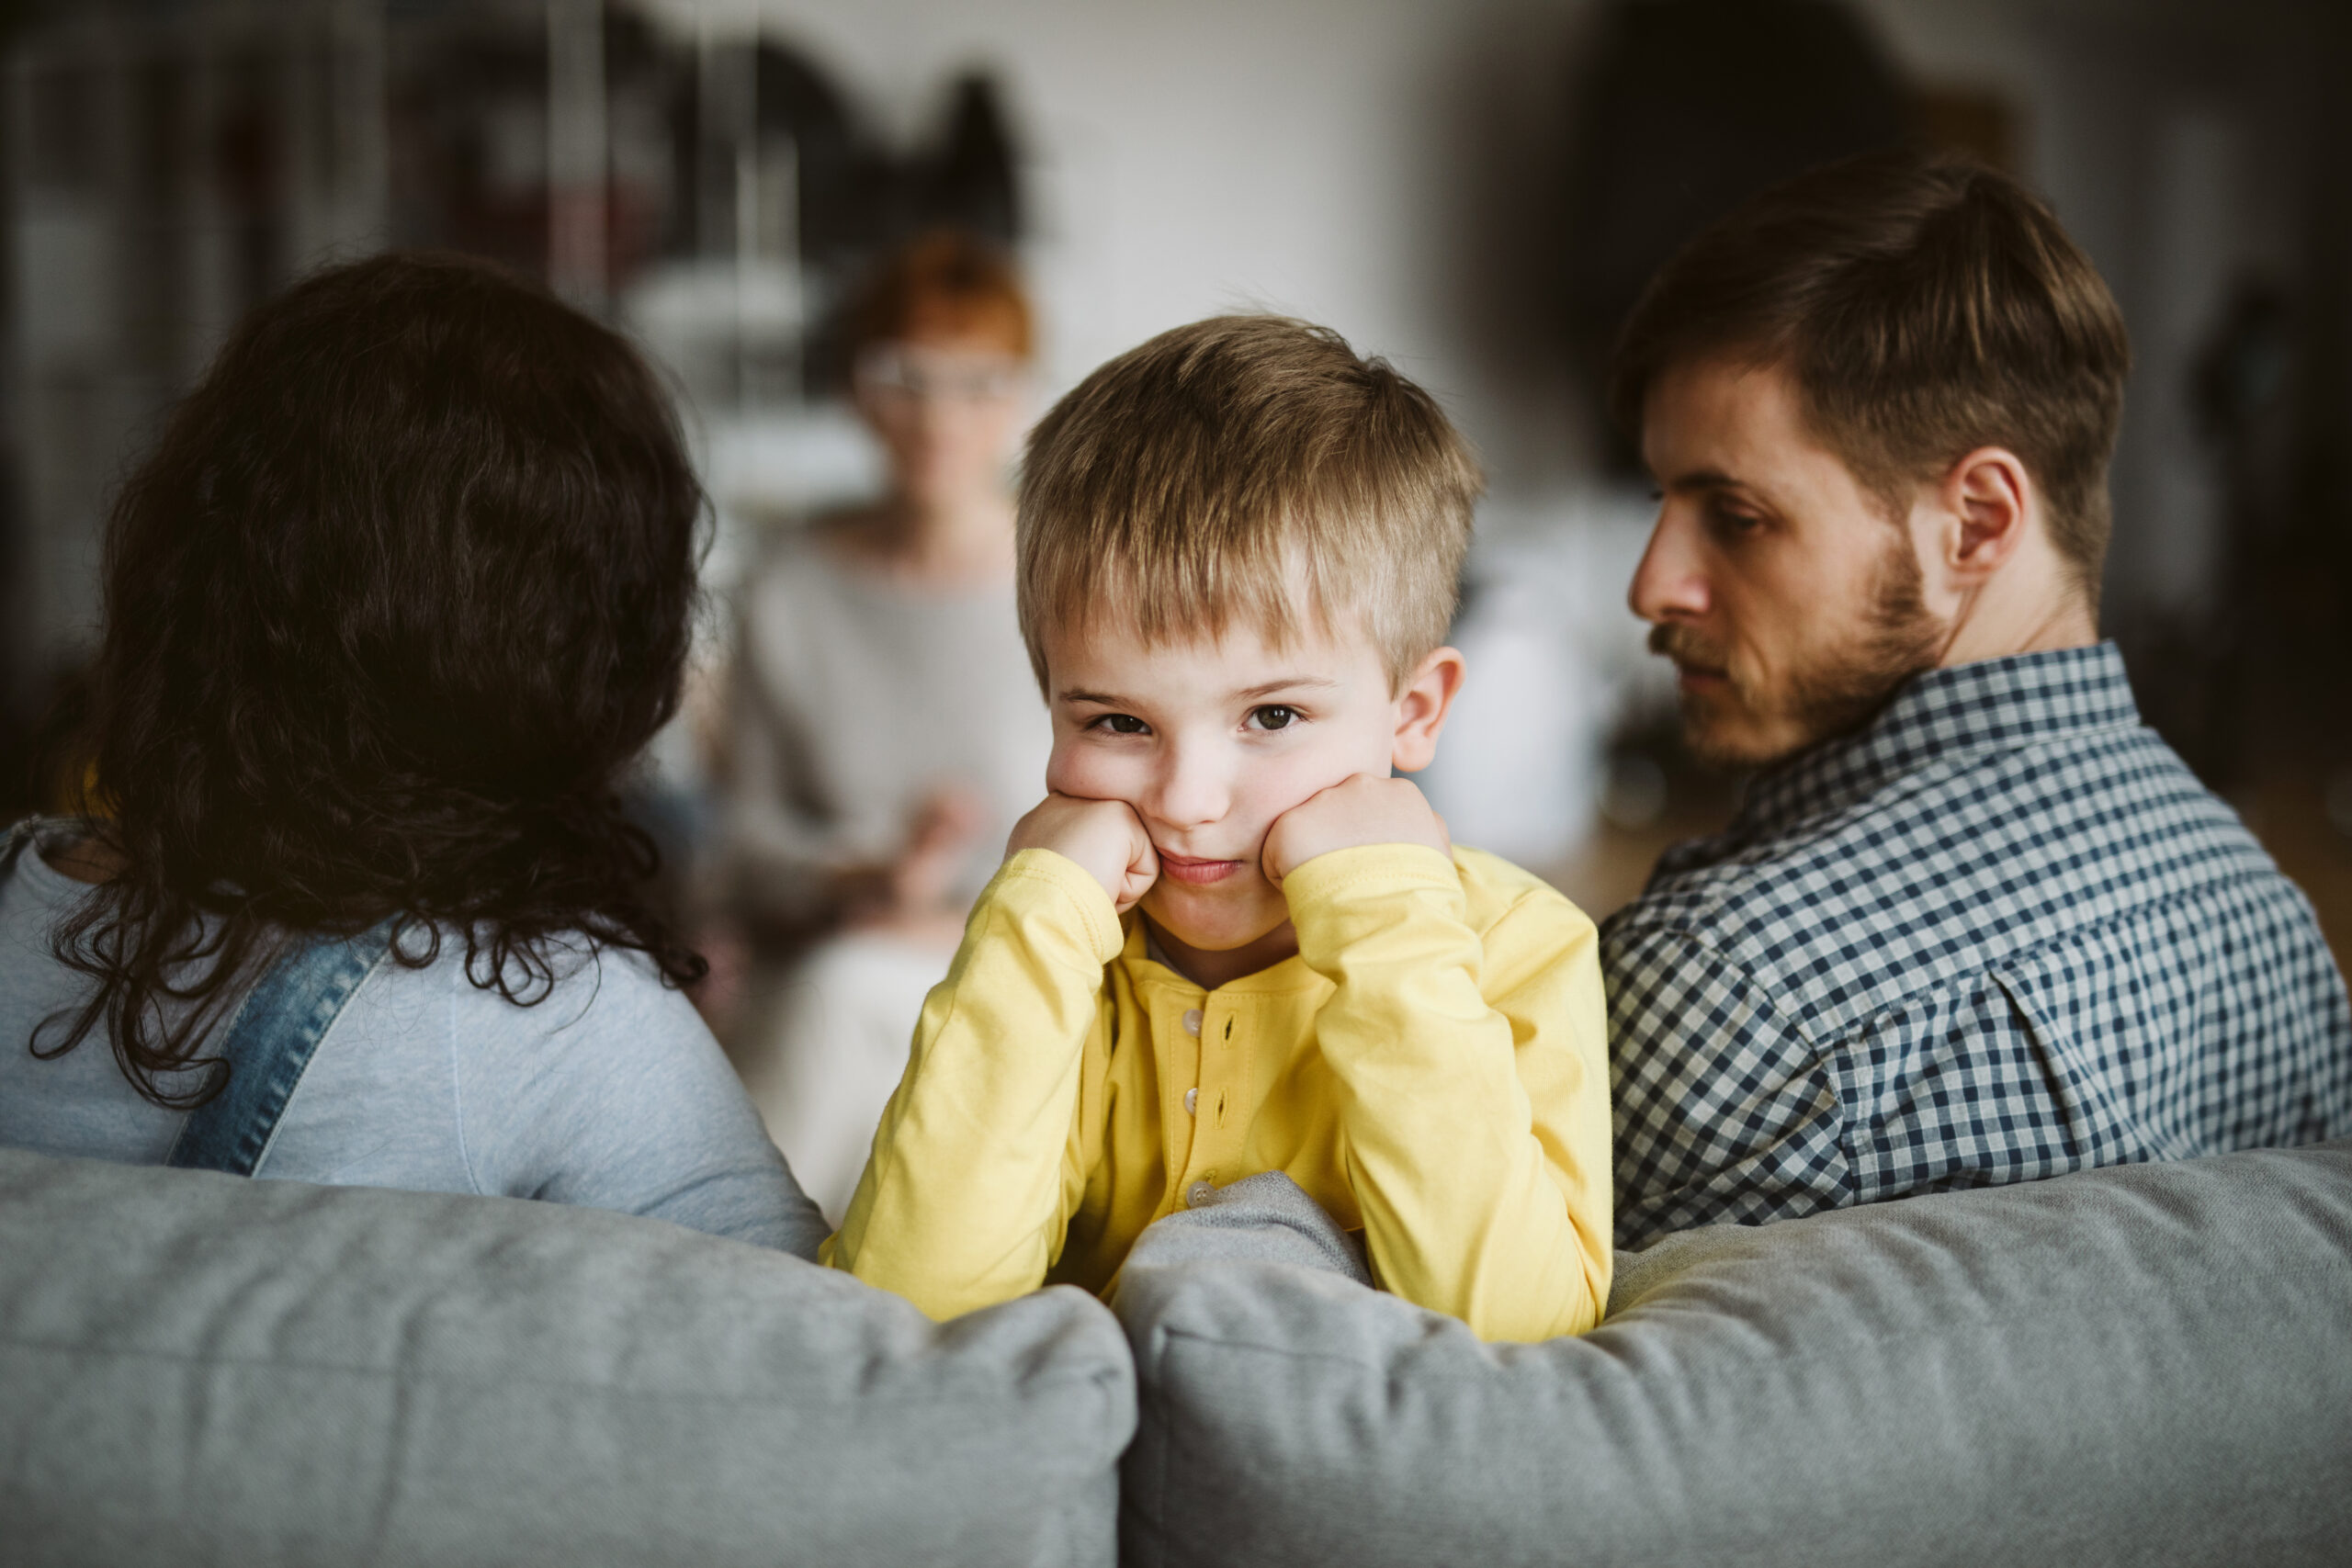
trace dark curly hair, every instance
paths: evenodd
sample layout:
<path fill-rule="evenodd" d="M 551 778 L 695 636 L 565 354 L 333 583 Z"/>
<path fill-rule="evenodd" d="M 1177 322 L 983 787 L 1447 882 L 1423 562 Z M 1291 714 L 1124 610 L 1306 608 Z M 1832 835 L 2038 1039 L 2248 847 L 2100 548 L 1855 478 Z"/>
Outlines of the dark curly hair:
<path fill-rule="evenodd" d="M 695 568 L 707 511 L 664 390 L 626 341 L 532 285 L 465 257 L 405 253 L 321 270 L 245 317 L 114 503 L 105 546 L 105 636 L 96 660 L 81 817 L 119 865 L 52 933 L 57 959 L 96 981 L 96 994 L 35 1032 L 36 1055 L 62 1055 L 103 1023 L 123 1071 L 147 1100 L 173 1109 L 202 1103 L 226 1085 L 226 1063 L 198 1057 L 207 1033 L 249 979 L 300 933 L 348 935 L 397 917 L 395 957 L 420 969 L 462 936 L 469 979 L 523 1006 L 546 998 L 571 942 L 645 952 L 673 984 L 703 973 L 653 903 L 654 844 L 625 815 L 618 787 L 630 762 L 675 708 L 697 600 Z M 162 1080 L 192 1066 L 210 1069 L 184 1092 Z"/>

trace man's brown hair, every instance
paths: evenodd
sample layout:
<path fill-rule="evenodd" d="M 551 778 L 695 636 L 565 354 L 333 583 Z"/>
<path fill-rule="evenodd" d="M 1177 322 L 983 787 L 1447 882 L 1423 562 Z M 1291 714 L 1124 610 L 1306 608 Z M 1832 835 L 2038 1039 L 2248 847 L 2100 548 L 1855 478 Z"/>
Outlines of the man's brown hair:
<path fill-rule="evenodd" d="M 2111 523 L 2106 477 L 2116 439 L 2131 351 L 2120 314 L 2105 283 L 2044 204 L 2006 175 L 1956 157 L 1904 150 L 1828 164 L 1762 193 L 1703 231 L 1658 273 L 1635 307 L 1621 337 L 1610 390 L 1612 413 L 1637 434 L 1647 390 L 1663 373 L 1722 355 L 1788 372 L 1814 433 L 1895 516 L 1907 513 L 1912 488 L 1978 446 L 2000 446 L 2017 454 L 2043 492 L 2052 542 L 2094 607 Z"/>
<path fill-rule="evenodd" d="M 1329 630 L 1355 616 L 1398 683 L 1448 635 L 1482 478 L 1473 453 L 1432 399 L 1382 359 L 1360 357 L 1336 333 L 1282 317 L 1227 315 L 1173 329 L 1104 364 L 1054 406 L 1032 433 L 1018 490 L 1020 621 L 1041 686 L 1046 684 L 1045 628 L 1079 631 L 1107 608 L 1151 644 L 1216 635 L 1241 617 L 1279 648 L 1298 633 L 1301 607 Z"/>

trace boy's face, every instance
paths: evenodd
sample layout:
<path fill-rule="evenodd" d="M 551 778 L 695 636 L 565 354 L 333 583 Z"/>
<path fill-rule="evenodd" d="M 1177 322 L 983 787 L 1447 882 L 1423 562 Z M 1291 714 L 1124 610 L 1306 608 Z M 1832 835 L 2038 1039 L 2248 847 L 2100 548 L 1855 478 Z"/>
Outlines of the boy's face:
<path fill-rule="evenodd" d="M 1235 624 L 1222 638 L 1152 646 L 1115 617 L 1103 616 L 1080 635 L 1049 634 L 1045 640 L 1055 737 L 1046 785 L 1059 795 L 1125 802 L 1138 817 L 1159 860 L 1159 874 L 1139 906 L 1159 930 L 1190 947 L 1220 953 L 1253 943 L 1288 922 L 1285 897 L 1264 874 L 1261 854 L 1273 821 L 1317 793 L 1360 773 L 1379 777 L 1428 765 L 1461 671 L 1460 655 L 1440 649 L 1397 693 L 1377 649 L 1352 625 L 1337 635 L 1310 627 L 1278 653 L 1254 627 Z"/>

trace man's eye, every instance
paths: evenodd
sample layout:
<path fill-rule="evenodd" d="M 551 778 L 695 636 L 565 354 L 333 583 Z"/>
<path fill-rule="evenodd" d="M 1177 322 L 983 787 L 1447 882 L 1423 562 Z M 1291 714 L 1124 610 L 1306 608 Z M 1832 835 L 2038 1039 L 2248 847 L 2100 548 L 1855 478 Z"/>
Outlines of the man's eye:
<path fill-rule="evenodd" d="M 1148 728 L 1143 721 L 1132 715 L 1113 713 L 1099 716 L 1089 723 L 1088 728 L 1121 735 L 1137 735 L 1148 733 Z"/>
<path fill-rule="evenodd" d="M 1279 730 L 1289 727 L 1299 716 L 1295 708 L 1283 705 L 1268 705 L 1253 709 L 1250 716 L 1255 728 L 1269 730 Z"/>
<path fill-rule="evenodd" d="M 1717 530 L 1727 535 L 1743 536 L 1754 533 L 1762 525 L 1763 519 L 1755 513 L 1717 504 L 1710 508 L 1711 520 Z"/>

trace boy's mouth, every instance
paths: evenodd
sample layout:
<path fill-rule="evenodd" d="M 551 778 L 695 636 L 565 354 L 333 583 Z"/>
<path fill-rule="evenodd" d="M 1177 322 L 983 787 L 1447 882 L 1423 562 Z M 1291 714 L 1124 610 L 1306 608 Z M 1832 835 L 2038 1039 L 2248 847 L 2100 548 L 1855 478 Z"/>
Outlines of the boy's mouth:
<path fill-rule="evenodd" d="M 1156 851 L 1161 874 L 1183 884 L 1204 886 L 1216 884 L 1239 872 L 1245 863 L 1238 860 L 1211 860 L 1175 855 L 1164 851 Z"/>

